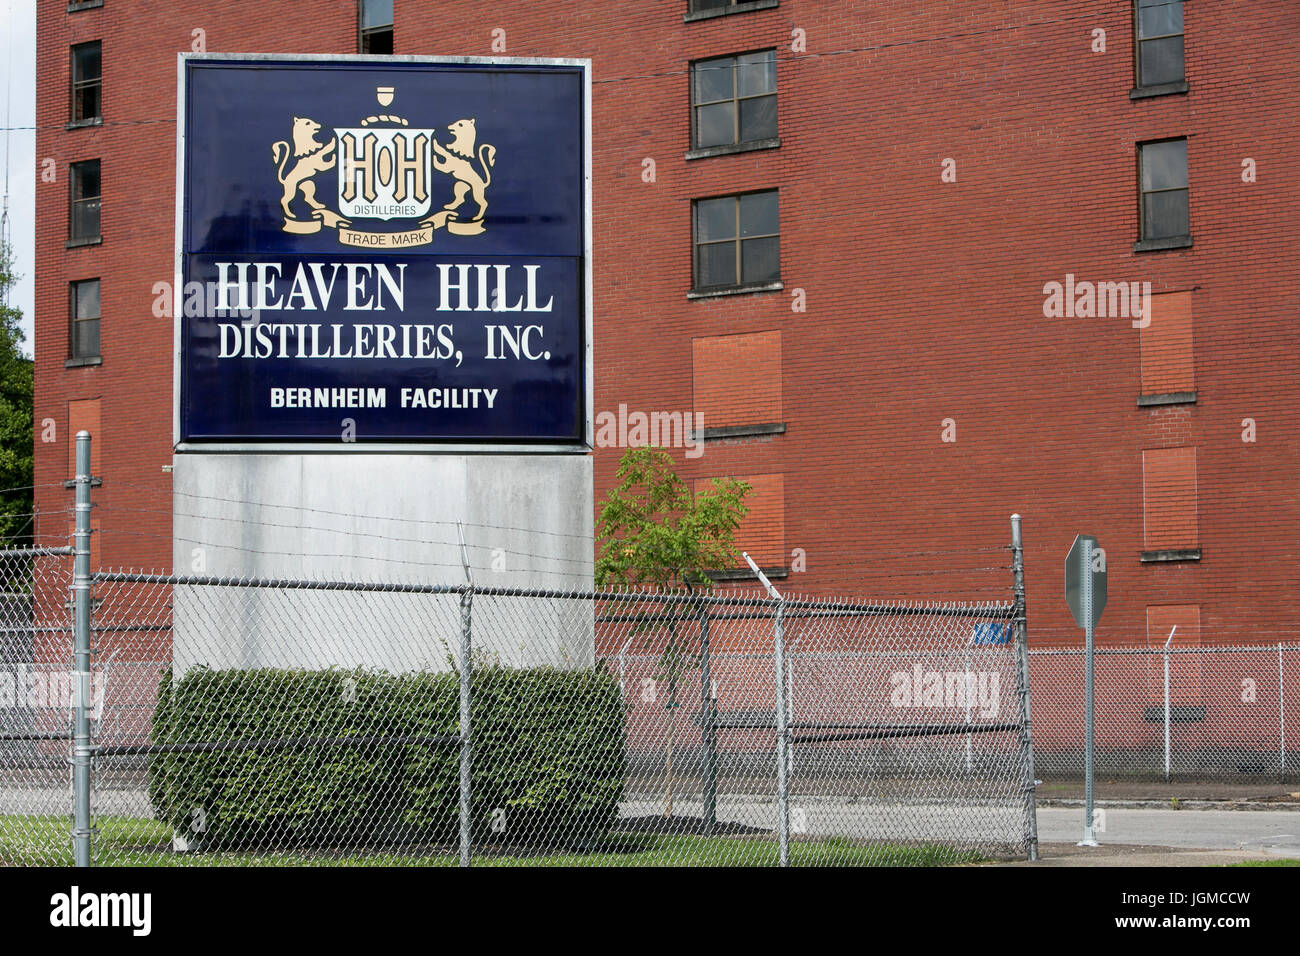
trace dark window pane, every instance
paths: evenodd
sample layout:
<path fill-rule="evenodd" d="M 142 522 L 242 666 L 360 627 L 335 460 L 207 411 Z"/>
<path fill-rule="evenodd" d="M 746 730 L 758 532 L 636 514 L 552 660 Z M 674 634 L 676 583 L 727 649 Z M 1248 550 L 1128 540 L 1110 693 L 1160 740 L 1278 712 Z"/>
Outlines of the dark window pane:
<path fill-rule="evenodd" d="M 94 238 L 100 236 L 100 200 L 87 200 L 75 203 L 72 210 L 71 229 L 71 238 L 76 239 Z"/>
<path fill-rule="evenodd" d="M 101 75 L 101 46 L 99 42 L 95 42 L 73 46 L 73 56 L 74 82 L 85 82 L 99 79 Z"/>
<path fill-rule="evenodd" d="M 74 318 L 79 319 L 97 319 L 100 315 L 100 286 L 99 279 L 74 283 Z"/>
<path fill-rule="evenodd" d="M 1170 2 L 1166 0 L 1157 0 L 1150 2 L 1143 1 L 1140 5 L 1139 20 L 1140 38 L 1183 33 L 1183 13 L 1181 0 Z"/>
<path fill-rule="evenodd" d="M 393 53 L 393 32 L 391 28 L 386 28 L 363 32 L 361 40 L 361 53 L 384 55 Z"/>
<path fill-rule="evenodd" d="M 774 191 L 751 194 L 740 197 L 740 222 L 741 236 L 773 235 L 779 231 L 778 205 L 778 194 Z"/>
<path fill-rule="evenodd" d="M 776 64 L 774 51 L 766 51 L 737 57 L 737 87 L 739 96 L 751 96 L 776 92 Z"/>
<path fill-rule="evenodd" d="M 775 237 L 743 240 L 741 244 L 743 276 L 742 282 L 746 283 L 768 281 L 778 279 L 780 275 L 779 262 L 779 239 Z"/>
<path fill-rule="evenodd" d="M 100 194 L 100 165 L 98 160 L 87 162 L 72 164 L 72 179 L 73 199 L 80 200 L 90 198 L 98 198 Z"/>
<path fill-rule="evenodd" d="M 697 283 L 698 287 L 728 286 L 737 284 L 735 255 L 735 242 L 725 242 L 697 247 Z"/>
<path fill-rule="evenodd" d="M 77 358 L 97 357 L 100 353 L 100 324 L 99 319 L 79 321 L 73 323 L 72 333 L 71 350 L 72 357 Z"/>
<path fill-rule="evenodd" d="M 1171 140 L 1171 141 L 1142 145 L 1142 191 L 1146 191 L 1174 188 L 1182 188 L 1188 186 L 1186 140 Z"/>
<path fill-rule="evenodd" d="M 740 101 L 740 141 L 744 142 L 775 137 L 777 133 L 777 103 L 775 95 Z"/>
<path fill-rule="evenodd" d="M 1164 39 L 1144 41 L 1140 44 L 1141 69 L 1140 74 L 1140 86 L 1151 86 L 1178 81 L 1185 78 L 1183 37 L 1178 36 Z"/>
<path fill-rule="evenodd" d="M 1189 213 L 1189 192 L 1184 189 L 1149 194 L 1144 197 L 1144 239 L 1155 239 L 1186 236 L 1190 234 Z"/>
<path fill-rule="evenodd" d="M 100 86 L 96 84 L 82 87 L 75 91 L 72 119 L 75 122 L 98 118 L 101 114 L 100 99 Z"/>
<path fill-rule="evenodd" d="M 735 142 L 734 117 L 734 102 L 729 102 L 702 107 L 697 110 L 697 147 L 703 147 L 731 144 Z"/>
<path fill-rule="evenodd" d="M 734 95 L 734 58 L 724 58 L 695 63 L 693 69 L 695 84 L 695 103 L 704 103 L 732 99 Z"/>
<path fill-rule="evenodd" d="M 715 240 L 736 238 L 736 200 L 733 196 L 718 199 L 702 200 L 696 203 L 696 242 L 704 242 Z"/>
<path fill-rule="evenodd" d="M 721 9 L 725 8 L 731 5 L 734 0 L 691 0 L 691 11 L 696 12 Z"/>

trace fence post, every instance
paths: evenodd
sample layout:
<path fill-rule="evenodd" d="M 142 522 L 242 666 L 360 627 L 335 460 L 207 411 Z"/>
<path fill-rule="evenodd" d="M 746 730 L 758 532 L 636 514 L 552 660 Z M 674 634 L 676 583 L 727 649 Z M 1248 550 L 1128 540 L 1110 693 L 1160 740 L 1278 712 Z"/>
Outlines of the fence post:
<path fill-rule="evenodd" d="M 1176 624 L 1171 631 L 1164 647 L 1163 662 L 1163 700 L 1164 712 L 1163 717 L 1165 778 L 1168 783 L 1171 777 L 1171 725 L 1170 702 L 1170 645 L 1177 626 Z"/>
<path fill-rule="evenodd" d="M 704 836 L 713 836 L 716 820 L 716 737 L 712 689 L 708 606 L 706 600 L 701 598 L 699 608 L 700 617 L 701 669 L 701 720 L 704 755 L 703 808 Z"/>
<path fill-rule="evenodd" d="M 1023 551 L 1020 514 L 1012 514 L 1011 519 L 1013 596 L 1014 612 L 1013 623 L 1017 672 L 1018 693 L 1020 698 L 1022 723 L 1020 737 L 1022 764 L 1022 791 L 1024 803 L 1024 832 L 1030 861 L 1038 860 L 1038 840 L 1036 816 L 1036 784 L 1034 770 L 1027 634 L 1027 608 L 1024 578 Z"/>
<path fill-rule="evenodd" d="M 778 817 L 780 852 L 780 866 L 789 866 L 789 827 L 788 780 L 789 738 L 785 704 L 784 601 L 778 596 L 775 616 L 774 639 L 775 643 L 776 713 L 778 776 Z"/>
<path fill-rule="evenodd" d="M 786 683 L 785 679 L 784 600 L 747 552 L 741 552 L 744 558 L 776 604 L 774 619 L 774 643 L 775 683 L 774 687 L 777 775 L 777 796 L 779 855 L 780 866 L 785 867 L 789 865 L 788 757 L 789 737 L 785 704 Z"/>
<path fill-rule="evenodd" d="M 91 476 L 90 434 L 83 430 L 77 433 L 75 441 L 75 512 L 73 598 L 74 626 L 74 720 L 72 753 L 73 773 L 73 838 L 74 862 L 77 867 L 89 867 L 91 863 L 91 789 L 92 751 L 90 733 L 91 680 L 90 676 L 91 628 L 90 534 Z"/>
<path fill-rule="evenodd" d="M 1283 662 L 1283 645 L 1279 641 L 1278 646 L 1279 703 L 1280 768 L 1281 782 L 1286 783 L 1286 735 Z"/>
<path fill-rule="evenodd" d="M 462 527 L 458 524 L 462 560 L 467 582 L 460 599 L 461 623 L 459 690 L 459 846 L 459 866 L 470 867 L 472 858 L 472 721 L 471 717 L 472 639 L 472 622 L 473 584 Z"/>

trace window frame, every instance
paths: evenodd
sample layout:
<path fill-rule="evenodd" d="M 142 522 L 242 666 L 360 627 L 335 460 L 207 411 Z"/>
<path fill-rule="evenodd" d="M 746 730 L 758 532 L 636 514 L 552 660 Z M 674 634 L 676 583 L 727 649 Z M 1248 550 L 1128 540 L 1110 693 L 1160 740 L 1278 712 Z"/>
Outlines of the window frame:
<path fill-rule="evenodd" d="M 1165 95 L 1187 93 L 1190 87 L 1186 77 L 1186 26 L 1185 21 L 1182 32 L 1146 37 L 1141 36 L 1141 0 L 1132 0 L 1133 50 L 1134 85 L 1129 97 L 1134 100 Z M 1183 73 L 1182 79 L 1156 84 L 1142 84 L 1142 47 L 1144 43 L 1153 40 L 1165 39 L 1177 36 L 1184 38 Z M 1175 0 L 1182 5 L 1185 13 L 1185 0 Z"/>
<path fill-rule="evenodd" d="M 784 288 L 781 273 L 780 238 L 780 188 L 776 187 L 692 198 L 691 203 L 691 287 L 687 298 L 707 298 L 717 296 L 753 292 L 776 291 Z M 777 197 L 777 233 L 741 236 L 740 219 L 740 205 L 743 197 L 770 193 Z M 731 198 L 735 203 L 735 236 L 724 240 L 699 241 L 698 214 L 699 203 Z M 735 247 L 736 282 L 724 285 L 701 285 L 699 251 L 704 246 L 720 245 L 731 242 Z M 747 240 L 771 238 L 777 239 L 777 275 L 773 278 L 745 282 L 743 275 L 743 243 Z"/>
<path fill-rule="evenodd" d="M 1136 164 L 1139 236 L 1134 245 L 1134 251 L 1138 252 L 1189 247 L 1193 245 L 1190 205 L 1190 154 L 1187 148 L 1191 143 L 1186 135 L 1137 142 L 1135 152 Z M 1184 142 L 1187 155 L 1184 186 L 1147 190 L 1143 187 L 1143 156 L 1145 148 L 1172 142 Z M 1148 237 L 1147 229 L 1146 197 L 1150 194 L 1182 191 L 1186 197 L 1188 227 L 1186 233 L 1174 236 Z"/>
<path fill-rule="evenodd" d="M 685 157 L 691 159 L 779 147 L 780 105 L 777 47 L 766 47 L 718 56 L 711 56 L 691 61 L 688 73 L 688 92 L 690 116 L 690 149 Z M 696 102 L 696 70 L 701 64 L 725 60 L 732 60 L 732 95 L 730 99 Z M 743 101 L 767 98 L 773 98 L 776 112 L 777 131 L 771 136 L 747 140 L 740 139 L 740 106 Z M 766 93 L 744 96 L 740 96 L 737 74 L 740 58 L 764 53 L 770 54 L 774 78 L 772 91 Z M 702 107 L 713 106 L 725 103 L 731 103 L 733 138 L 732 142 L 705 146 L 699 145 L 699 111 Z"/>
<path fill-rule="evenodd" d="M 695 10 L 695 0 L 687 0 L 684 21 L 689 22 L 710 19 L 716 17 L 748 13 L 778 7 L 780 0 L 733 0 L 724 7 L 699 10 Z"/>
<path fill-rule="evenodd" d="M 80 280 L 73 280 L 68 283 L 68 343 L 65 367 L 102 364 L 102 280 L 99 276 Z M 78 316 L 78 294 L 79 288 L 92 282 L 96 284 L 99 307 L 95 318 L 82 318 Z M 77 348 L 78 336 L 78 324 L 95 323 L 95 336 L 97 347 L 94 353 L 78 354 Z"/>
<path fill-rule="evenodd" d="M 87 126 L 101 125 L 103 121 L 103 73 L 102 40 L 95 40 L 70 45 L 69 50 L 70 61 L 69 78 L 69 113 L 67 127 L 72 128 Z M 77 50 L 94 45 L 99 47 L 100 71 L 93 81 L 79 79 L 77 72 Z M 83 90 L 95 87 L 98 111 L 92 116 L 85 116 L 78 118 L 78 96 Z"/>
<path fill-rule="evenodd" d="M 100 157 L 69 163 L 68 237 L 66 245 L 70 247 L 102 243 L 103 229 L 103 179 L 102 162 Z M 77 221 L 76 211 L 79 204 L 97 203 L 97 231 L 92 235 L 75 235 L 75 229 Z M 95 163 L 98 169 L 99 183 L 98 194 L 93 197 L 82 196 L 78 198 L 76 194 L 79 181 L 78 167 L 83 167 Z"/>
<path fill-rule="evenodd" d="M 366 49 L 371 37 L 378 35 L 387 34 L 389 39 L 389 46 L 388 55 L 393 53 L 395 11 L 387 24 L 365 27 L 365 14 L 366 0 L 357 0 L 357 52 L 361 54 L 374 55 L 382 55 Z"/>

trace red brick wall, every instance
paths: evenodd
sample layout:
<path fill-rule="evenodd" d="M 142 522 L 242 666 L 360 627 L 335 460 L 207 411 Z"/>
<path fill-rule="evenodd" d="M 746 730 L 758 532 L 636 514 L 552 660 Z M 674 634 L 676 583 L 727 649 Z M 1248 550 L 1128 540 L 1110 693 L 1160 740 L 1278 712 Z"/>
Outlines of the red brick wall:
<path fill-rule="evenodd" d="M 1005 552 L 973 552 L 1006 544 L 1010 512 L 1024 515 L 1031 632 L 1036 641 L 1078 640 L 1061 595 L 1063 557 L 1076 531 L 1096 533 L 1107 552 L 1111 595 L 1098 640 L 1143 639 L 1148 605 L 1199 605 L 1203 639 L 1295 631 L 1296 611 L 1300 370 L 1296 320 L 1300 85 L 1293 49 L 1300 8 L 1290 3 L 1186 4 L 1188 94 L 1132 102 L 1131 5 L 1120 0 L 952 3 L 783 0 L 776 9 L 685 24 L 685 0 L 636 4 L 480 2 L 471 16 L 450 0 L 396 0 L 397 53 L 490 55 L 494 29 L 501 29 L 508 54 L 593 57 L 596 409 L 687 410 L 694 394 L 693 343 L 703 337 L 780 332 L 782 435 L 710 444 L 703 458 L 681 458 L 684 475 L 783 475 L 783 550 L 806 553 L 807 570 L 790 576 L 786 589 L 1003 599 L 1009 586 Z M 111 533 L 127 512 L 104 514 L 107 563 L 166 566 L 169 499 L 130 487 L 166 488 L 171 436 L 171 322 L 151 317 L 152 285 L 172 273 L 175 55 L 204 27 L 209 51 L 352 52 L 356 42 L 352 2 L 159 4 L 111 0 L 101 10 L 69 15 L 63 2 L 40 4 L 37 155 L 59 160 L 59 183 L 38 187 L 37 416 L 65 422 L 69 400 L 101 396 L 107 435 L 102 501 L 140 510 L 133 535 Z M 1150 281 L 1154 293 L 1195 291 L 1194 405 L 1143 407 L 1143 333 L 1127 318 L 1045 318 L 1044 286 L 1071 274 L 1088 281 Z M 691 198 L 761 188 L 780 189 L 782 291 L 691 301 Z M 781 148 L 689 162 L 688 63 L 694 58 L 777 48 Z M 1196 449 L 1200 562 L 1144 565 L 1143 452 L 1172 446 Z M 1193 248 L 1136 255 L 1135 142 L 1187 136 Z M 67 162 L 98 156 L 104 161 L 104 245 L 66 251 Z M 67 281 L 103 278 L 103 367 L 65 370 Z M 66 132 L 68 45 L 103 38 L 106 126 Z M 37 482 L 63 480 L 66 445 L 37 445 Z M 596 452 L 597 501 L 611 482 L 618 449 Z M 1241 161 L 1256 160 L 1259 181 L 1242 183 Z M 1107 31 L 1107 52 L 1091 52 L 1095 28 Z M 43 488 L 39 501 L 56 507 L 66 492 Z M 791 52 L 794 29 L 805 31 L 807 52 Z M 955 160 L 956 182 L 941 182 L 944 160 Z M 755 401 L 768 402 L 772 385 L 754 382 Z M 1242 441 L 1245 418 L 1256 422 L 1256 441 Z M 791 310 L 800 289 L 807 311 Z"/>

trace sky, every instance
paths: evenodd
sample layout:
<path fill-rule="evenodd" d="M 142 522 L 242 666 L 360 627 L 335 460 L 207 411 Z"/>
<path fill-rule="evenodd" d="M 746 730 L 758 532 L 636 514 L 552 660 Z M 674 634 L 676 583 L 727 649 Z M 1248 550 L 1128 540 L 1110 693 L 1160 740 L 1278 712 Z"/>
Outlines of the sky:
<path fill-rule="evenodd" d="M 22 311 L 26 354 L 32 355 L 32 320 L 34 313 L 34 193 L 37 176 L 35 141 L 35 0 L 0 0 L 0 86 L 0 185 L 0 195 L 8 182 L 10 237 L 14 247 L 15 270 L 20 276 L 11 294 L 10 304 Z"/>

